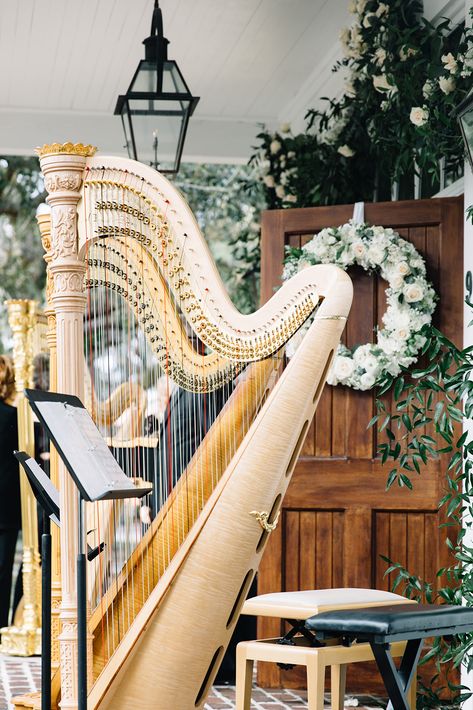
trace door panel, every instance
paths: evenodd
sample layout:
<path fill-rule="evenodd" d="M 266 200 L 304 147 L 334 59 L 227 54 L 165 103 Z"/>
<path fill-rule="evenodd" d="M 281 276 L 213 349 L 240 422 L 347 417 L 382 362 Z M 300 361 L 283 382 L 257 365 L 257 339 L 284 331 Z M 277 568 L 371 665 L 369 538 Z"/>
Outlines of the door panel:
<path fill-rule="evenodd" d="M 311 424 L 284 503 L 279 526 L 270 539 L 259 573 L 258 592 L 345 586 L 390 588 L 391 580 L 383 576 L 387 567 L 380 554 L 406 565 L 413 572 L 433 581 L 436 570 L 449 562 L 445 541 L 446 529 L 438 530 L 442 518 L 436 507 L 443 494 L 445 461 L 431 462 L 420 478 L 415 477 L 413 491 L 394 487 L 387 493 L 385 487 L 389 466 L 382 466 L 376 451 L 384 435 L 366 427 L 375 412 L 374 391 L 360 392 L 342 386 L 332 387 L 326 385 L 315 418 Z M 463 198 L 449 198 L 365 205 L 365 218 L 371 224 L 392 227 L 415 245 L 426 261 L 428 276 L 440 297 L 433 323 L 460 346 L 462 337 L 463 290 L 462 286 L 463 232 Z M 299 246 L 325 227 L 341 225 L 352 217 L 353 205 L 269 211 L 262 214 L 262 301 L 267 300 L 279 285 L 285 245 Z M 386 306 L 385 281 L 358 268 L 348 270 L 354 281 L 354 300 L 343 341 L 349 346 L 373 341 Z M 259 664 L 258 683 L 268 687 L 299 687 L 303 680 L 303 673 L 280 671 L 275 665 Z M 361 672 L 357 667 L 350 690 L 381 692 L 374 670 L 368 666 Z M 276 620 L 260 619 L 258 628 L 259 638 L 280 634 L 280 625 Z M 390 407 L 392 398 L 389 392 L 384 398 Z"/>

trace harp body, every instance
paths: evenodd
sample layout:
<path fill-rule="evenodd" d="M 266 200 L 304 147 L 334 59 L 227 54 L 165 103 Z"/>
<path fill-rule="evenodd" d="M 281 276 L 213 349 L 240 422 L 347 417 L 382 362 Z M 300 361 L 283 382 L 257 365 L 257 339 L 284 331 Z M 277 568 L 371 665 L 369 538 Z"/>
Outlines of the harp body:
<path fill-rule="evenodd" d="M 83 322 L 95 324 L 88 334 L 93 392 L 101 393 L 91 357 L 111 349 L 103 324 L 114 314 L 121 314 L 121 332 L 131 333 L 129 342 L 142 344 L 146 360 L 170 387 L 165 411 L 157 417 L 158 429 L 152 437 L 143 430 L 144 405 L 128 441 L 139 449 L 141 475 L 146 457 L 153 459 L 153 520 L 141 529 L 135 546 L 113 572 L 95 562 L 95 597 L 91 604 L 89 649 L 90 665 L 89 708 L 136 708 L 188 710 L 203 707 L 281 504 L 352 302 L 351 282 L 344 272 L 332 266 L 311 267 L 283 286 L 266 305 L 250 316 L 241 315 L 230 303 L 193 216 L 176 189 L 154 170 L 129 160 L 92 156 L 88 145 L 44 146 L 40 156 L 52 212 L 52 230 L 48 264 L 57 336 L 57 390 L 84 396 Z M 77 518 L 75 494 L 64 468 L 58 465 L 61 494 L 61 567 L 62 587 L 60 652 L 61 707 L 77 707 L 75 666 L 76 638 L 75 562 Z M 313 315 L 313 321 L 293 359 L 284 370 L 283 345 Z M 105 433 L 110 424 L 105 409 L 97 418 Z M 135 377 L 134 392 L 145 392 L 145 383 Z M 97 522 L 103 529 L 105 512 L 96 509 Z M 265 530 L 260 520 L 267 518 L 270 524 Z M 110 539 L 109 550 L 118 548 Z"/>

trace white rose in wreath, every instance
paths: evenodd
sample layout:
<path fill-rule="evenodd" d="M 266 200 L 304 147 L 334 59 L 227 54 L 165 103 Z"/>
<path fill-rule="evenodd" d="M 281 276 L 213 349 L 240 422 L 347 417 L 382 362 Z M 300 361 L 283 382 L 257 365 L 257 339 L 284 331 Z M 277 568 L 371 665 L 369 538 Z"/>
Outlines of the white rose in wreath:
<path fill-rule="evenodd" d="M 404 291 L 405 298 L 408 303 L 413 303 L 419 301 L 423 298 L 424 292 L 422 286 L 418 283 L 415 282 L 410 284 L 406 284 Z"/>
<path fill-rule="evenodd" d="M 382 318 L 383 329 L 378 330 L 376 342 L 359 345 L 352 349 L 340 344 L 327 380 L 330 385 L 346 385 L 361 390 L 368 390 L 386 375 L 398 375 L 401 367 L 406 367 L 416 361 L 418 350 L 424 346 L 425 338 L 419 332 L 423 326 L 431 322 L 431 317 L 435 308 L 436 294 L 427 280 L 424 260 L 412 244 L 403 239 L 390 228 L 374 227 L 350 222 L 338 228 L 324 229 L 299 250 L 291 249 L 285 263 L 283 278 L 288 278 L 309 265 L 321 263 L 332 263 L 346 269 L 352 265 L 358 265 L 365 269 L 374 270 L 389 283 L 386 293 L 387 308 Z M 292 355 L 301 339 L 300 332 L 299 337 L 292 339 L 288 347 L 288 356 Z"/>
<path fill-rule="evenodd" d="M 348 357 L 341 356 L 337 357 L 333 367 L 334 374 L 337 379 L 341 381 L 346 379 L 350 377 L 353 372 L 354 368 L 354 363 L 352 359 Z"/>

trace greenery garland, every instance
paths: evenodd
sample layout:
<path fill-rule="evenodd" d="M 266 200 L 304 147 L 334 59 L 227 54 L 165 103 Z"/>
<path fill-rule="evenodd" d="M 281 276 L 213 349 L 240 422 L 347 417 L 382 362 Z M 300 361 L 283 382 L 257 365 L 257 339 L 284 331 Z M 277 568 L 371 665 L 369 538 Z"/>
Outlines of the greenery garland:
<path fill-rule="evenodd" d="M 345 270 L 352 265 L 361 266 L 364 270 L 377 273 L 388 282 L 387 294 L 387 309 L 382 318 L 384 327 L 377 332 L 376 342 L 356 346 L 352 350 L 340 344 L 327 381 L 331 385 L 343 384 L 359 390 L 368 390 L 385 377 L 398 375 L 402 367 L 407 367 L 416 361 L 418 353 L 425 343 L 425 337 L 419 333 L 425 325 L 429 325 L 435 308 L 436 294 L 426 278 L 426 269 L 424 260 L 411 243 L 401 238 L 393 229 L 350 222 L 339 227 L 324 229 L 300 249 L 287 247 L 283 278 L 288 279 L 302 269 L 314 264 L 334 264 Z"/>
<path fill-rule="evenodd" d="M 454 30 L 448 19 L 435 26 L 422 17 L 422 4 L 415 0 L 359 0 L 350 4 L 354 23 L 340 35 L 344 57 L 333 69 L 345 74 L 345 87 L 342 96 L 327 101 L 326 109 L 308 111 L 306 131 L 294 135 L 287 123 L 275 132 L 264 129 L 258 135 L 259 145 L 251 160 L 259 170 L 259 180 L 269 208 L 283 208 L 391 199 L 393 184 L 398 186 L 400 199 L 414 197 L 414 173 L 422 178 L 422 194 L 429 197 L 441 188 L 441 174 L 453 181 L 463 170 L 464 150 L 456 116 L 456 108 L 470 88 L 473 69 L 473 29 L 460 27 Z"/>

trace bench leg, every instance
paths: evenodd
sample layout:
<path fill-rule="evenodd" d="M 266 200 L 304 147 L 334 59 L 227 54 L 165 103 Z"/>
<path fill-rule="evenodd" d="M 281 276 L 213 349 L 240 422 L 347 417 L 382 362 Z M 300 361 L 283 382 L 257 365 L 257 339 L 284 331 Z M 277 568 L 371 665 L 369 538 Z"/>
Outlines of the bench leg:
<path fill-rule="evenodd" d="M 331 665 L 331 706 L 332 710 L 344 710 L 344 705 L 346 682 L 347 664 L 343 664 L 339 665 Z"/>
<path fill-rule="evenodd" d="M 417 690 L 417 673 L 415 673 L 412 679 L 411 684 L 407 693 L 409 702 L 410 710 L 416 710 Z"/>
<path fill-rule="evenodd" d="M 246 647 L 242 644 L 238 644 L 236 651 L 236 710 L 250 710 L 251 702 L 252 683 L 253 673 L 253 660 L 246 657 Z"/>
<path fill-rule="evenodd" d="M 386 710 L 409 710 L 409 705 L 407 697 L 407 693 L 416 673 L 417 664 L 419 659 L 423 643 L 423 639 L 415 639 L 408 641 L 398 672 L 389 650 L 389 644 L 380 644 L 370 641 L 371 646 L 378 668 L 383 679 L 388 696 L 390 701 Z"/>
<path fill-rule="evenodd" d="M 307 679 L 308 701 L 308 706 L 309 710 L 324 710 L 324 696 L 325 674 L 325 666 L 322 659 L 319 656 L 319 654 L 312 654 L 307 659 Z"/>

